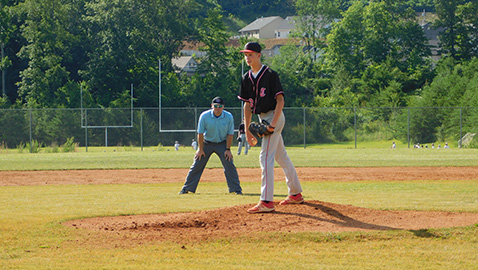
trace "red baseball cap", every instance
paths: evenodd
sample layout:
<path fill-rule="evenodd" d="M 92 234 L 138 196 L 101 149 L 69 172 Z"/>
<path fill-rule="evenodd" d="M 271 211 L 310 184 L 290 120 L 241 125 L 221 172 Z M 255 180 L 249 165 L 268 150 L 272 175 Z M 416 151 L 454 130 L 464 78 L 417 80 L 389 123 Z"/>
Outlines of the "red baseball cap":
<path fill-rule="evenodd" d="M 253 53 L 251 52 L 261 53 L 261 45 L 259 43 L 255 42 L 249 42 L 245 45 L 244 50 L 239 51 L 242 53 Z"/>

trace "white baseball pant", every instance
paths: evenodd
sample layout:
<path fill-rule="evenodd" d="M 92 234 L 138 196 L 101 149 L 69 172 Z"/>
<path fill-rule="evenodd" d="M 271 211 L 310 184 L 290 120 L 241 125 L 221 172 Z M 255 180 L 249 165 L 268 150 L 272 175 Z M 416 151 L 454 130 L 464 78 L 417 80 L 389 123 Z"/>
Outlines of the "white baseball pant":
<path fill-rule="evenodd" d="M 276 161 L 282 168 L 285 174 L 289 195 L 294 195 L 302 192 L 302 190 L 296 170 L 286 151 L 281 133 L 285 123 L 285 118 L 283 113 L 281 113 L 273 134 L 262 138 L 261 152 L 259 157 L 262 171 L 261 194 L 261 201 L 273 201 L 274 191 L 274 161 Z M 259 116 L 260 122 L 264 119 L 270 123 L 274 115 L 274 111 L 268 111 L 270 112 L 260 114 Z"/>

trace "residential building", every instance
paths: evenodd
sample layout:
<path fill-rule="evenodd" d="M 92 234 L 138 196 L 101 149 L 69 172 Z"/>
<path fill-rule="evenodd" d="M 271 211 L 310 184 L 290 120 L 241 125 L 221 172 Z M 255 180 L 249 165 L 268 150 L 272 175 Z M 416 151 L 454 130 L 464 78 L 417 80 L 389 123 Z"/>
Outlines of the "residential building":
<path fill-rule="evenodd" d="M 431 58 L 436 61 L 438 61 L 441 57 L 440 52 L 439 54 L 440 47 L 438 35 L 443 32 L 446 29 L 442 27 L 436 29 L 432 27 L 432 23 L 426 23 L 422 25 L 421 25 L 426 37 L 428 40 L 428 44 L 430 48 L 432 54 Z"/>
<path fill-rule="evenodd" d="M 283 20 L 279 26 L 275 29 L 275 38 L 282 39 L 284 39 L 288 38 L 291 33 L 295 28 L 295 23 L 294 18 L 293 16 L 289 16 L 284 20 Z"/>
<path fill-rule="evenodd" d="M 176 73 L 183 74 L 188 75 L 186 76 L 191 76 L 196 72 L 198 63 L 197 62 L 192 56 L 180 56 L 182 57 L 174 58 L 172 60 L 172 64 L 175 69 Z"/>
<path fill-rule="evenodd" d="M 252 38 L 265 39 L 276 38 L 275 31 L 284 20 L 284 19 L 279 16 L 273 16 L 271 17 L 262 17 L 257 19 L 253 22 L 245 27 L 239 30 L 240 36 L 243 36 Z"/>
<path fill-rule="evenodd" d="M 279 50 L 281 46 L 288 45 L 294 45 L 299 46 L 301 43 L 300 39 L 292 38 L 286 38 L 288 39 L 282 38 L 278 38 L 276 39 L 269 39 L 261 40 L 260 42 L 264 44 L 264 47 L 262 51 L 262 55 L 267 58 L 280 54 Z"/>

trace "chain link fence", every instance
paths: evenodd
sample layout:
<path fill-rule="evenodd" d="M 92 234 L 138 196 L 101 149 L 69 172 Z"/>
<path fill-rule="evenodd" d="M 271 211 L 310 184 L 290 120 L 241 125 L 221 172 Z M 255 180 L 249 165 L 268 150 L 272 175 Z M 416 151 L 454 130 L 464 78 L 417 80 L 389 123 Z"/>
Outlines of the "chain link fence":
<path fill-rule="evenodd" d="M 160 111 L 156 108 L 112 109 L 0 109 L 0 145 L 5 148 L 15 148 L 22 144 L 38 142 L 44 146 L 61 145 L 71 138 L 81 147 L 96 146 L 130 146 L 141 147 L 162 145 L 171 146 L 176 141 L 183 145 L 190 145 L 192 140 L 196 138 L 197 121 L 201 113 L 210 108 L 164 108 Z M 420 144 L 449 141 L 460 147 L 478 147 L 474 134 L 478 133 L 478 107 L 426 107 L 380 108 L 358 107 L 356 108 L 284 108 L 286 123 L 283 134 L 286 145 L 300 145 L 348 142 L 355 142 L 355 149 L 362 142 L 396 140 L 404 143 L 411 147 L 416 143 Z M 225 108 L 234 115 L 236 130 L 239 125 L 242 117 L 241 107 Z M 466 140 L 461 141 L 465 136 Z"/>

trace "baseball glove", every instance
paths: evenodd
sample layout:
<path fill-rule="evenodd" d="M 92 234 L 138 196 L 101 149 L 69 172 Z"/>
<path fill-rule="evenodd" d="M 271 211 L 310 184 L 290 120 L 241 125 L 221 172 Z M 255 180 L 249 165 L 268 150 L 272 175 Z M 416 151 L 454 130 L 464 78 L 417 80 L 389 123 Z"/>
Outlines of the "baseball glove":
<path fill-rule="evenodd" d="M 252 135 L 258 139 L 268 135 L 270 135 L 274 132 L 274 128 L 270 126 L 270 125 L 266 120 L 262 120 L 261 124 L 259 124 L 255 122 L 250 123 L 249 127 L 249 131 L 250 131 Z"/>

